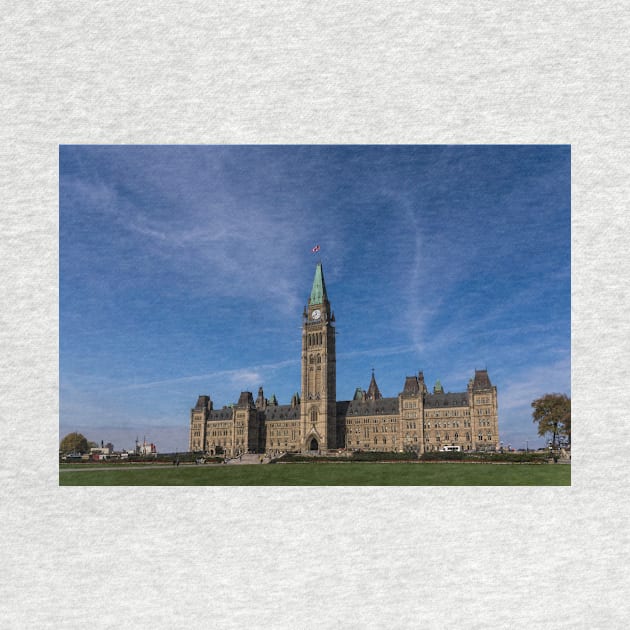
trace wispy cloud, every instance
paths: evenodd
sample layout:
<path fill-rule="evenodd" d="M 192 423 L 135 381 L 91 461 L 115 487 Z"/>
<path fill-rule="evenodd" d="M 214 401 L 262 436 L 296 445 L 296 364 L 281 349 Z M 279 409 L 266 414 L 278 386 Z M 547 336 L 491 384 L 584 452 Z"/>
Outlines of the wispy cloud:
<path fill-rule="evenodd" d="M 500 404 L 502 410 L 506 412 L 528 408 L 532 401 L 547 393 L 566 393 L 570 395 L 570 357 L 566 356 L 552 364 L 534 367 L 518 373 L 511 374 L 506 386 L 502 388 Z"/>
<path fill-rule="evenodd" d="M 118 184 L 99 173 L 83 173 L 81 178 L 71 177 L 64 182 L 66 200 L 73 201 L 77 207 L 89 207 L 92 214 L 101 214 L 116 228 L 134 237 L 137 253 L 144 251 L 146 255 L 160 260 L 164 269 L 177 273 L 192 293 L 218 296 L 249 295 L 255 300 L 270 296 L 273 309 L 293 310 L 300 305 L 302 288 L 293 272 L 304 254 L 298 245 L 304 240 L 300 224 L 304 200 L 288 196 L 278 201 L 276 208 L 269 207 L 269 200 L 246 193 L 240 194 L 220 179 L 215 179 L 207 195 L 200 195 L 197 187 L 188 191 L 182 182 L 177 182 L 177 173 L 171 173 L 162 180 L 152 168 L 145 168 L 143 173 L 135 178 L 142 190 L 125 189 L 124 194 Z M 265 257 L 265 265 L 256 265 L 256 259 Z M 158 209 L 147 201 L 155 198 Z M 174 188 L 181 192 L 177 197 L 173 193 Z M 191 174 L 182 175 L 184 183 Z M 136 170 L 142 170 L 142 166 L 135 165 Z"/>
<path fill-rule="evenodd" d="M 363 356 L 378 356 L 382 357 L 387 356 L 392 356 L 404 354 L 408 354 L 415 351 L 407 345 L 403 346 L 399 346 L 387 347 L 386 346 L 369 348 L 369 349 L 344 352 L 337 353 L 337 358 L 342 359 Z"/>
<path fill-rule="evenodd" d="M 269 373 L 282 368 L 299 364 L 299 359 L 289 359 L 271 363 L 266 363 L 245 368 L 222 370 L 198 374 L 138 383 L 102 387 L 101 391 L 107 392 L 126 391 L 159 388 L 169 385 L 200 382 L 209 383 L 220 380 L 239 386 L 244 385 L 259 384 L 269 378 Z"/>
<path fill-rule="evenodd" d="M 500 404 L 509 427 L 523 411 L 517 402 L 544 385 L 545 364 L 567 373 L 569 366 L 561 361 L 568 350 L 568 209 L 566 205 L 567 158 L 552 160 L 559 170 L 550 173 L 544 151 L 471 148 L 398 148 L 81 147 L 62 151 L 61 214 L 62 411 L 78 421 L 87 414 L 132 422 L 150 407 L 163 425 L 183 421 L 198 387 L 221 400 L 234 400 L 234 392 L 272 382 L 286 389 L 299 383 L 299 319 L 312 277 L 311 246 L 321 243 L 328 287 L 338 321 L 340 372 L 353 383 L 368 365 L 362 357 L 383 357 L 369 364 L 393 371 L 382 376 L 387 388 L 399 388 L 397 373 L 421 368 L 458 390 L 486 360 L 493 380 L 501 384 Z M 565 302 L 554 302 L 556 289 Z"/>

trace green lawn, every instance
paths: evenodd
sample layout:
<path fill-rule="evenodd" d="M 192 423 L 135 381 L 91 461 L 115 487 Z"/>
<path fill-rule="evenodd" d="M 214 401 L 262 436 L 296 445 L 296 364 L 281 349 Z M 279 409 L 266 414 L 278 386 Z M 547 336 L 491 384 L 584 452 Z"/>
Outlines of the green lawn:
<path fill-rule="evenodd" d="M 113 466 L 91 466 L 79 469 L 75 466 L 61 467 L 59 475 L 59 485 L 156 485 L 160 486 L 177 485 L 283 485 L 288 486 L 305 485 L 338 486 L 351 485 L 435 485 L 484 485 L 488 486 L 523 485 L 570 485 L 571 465 L 509 464 L 468 464 L 446 463 L 433 464 L 403 463 L 296 463 L 294 464 L 215 466 L 167 466 L 150 468 L 141 465 L 133 469 L 119 469 Z"/>

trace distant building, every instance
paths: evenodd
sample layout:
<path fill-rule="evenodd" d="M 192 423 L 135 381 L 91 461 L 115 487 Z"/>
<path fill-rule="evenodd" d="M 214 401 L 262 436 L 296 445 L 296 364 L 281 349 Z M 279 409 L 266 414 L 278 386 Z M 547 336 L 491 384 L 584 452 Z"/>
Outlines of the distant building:
<path fill-rule="evenodd" d="M 157 453 L 157 448 L 155 444 L 151 443 L 146 443 L 146 442 L 139 446 L 139 454 L 142 455 L 156 455 Z"/>
<path fill-rule="evenodd" d="M 317 263 L 310 297 L 303 313 L 301 367 L 301 390 L 293 395 L 289 405 L 279 405 L 274 394 L 267 400 L 260 386 L 256 400 L 251 392 L 242 392 L 237 403 L 215 410 L 211 398 L 206 395 L 200 396 L 190 414 L 189 450 L 233 455 L 245 452 L 324 452 L 339 449 L 382 451 L 414 451 L 418 453 L 441 450 L 446 446 L 458 447 L 462 451 L 483 450 L 496 450 L 499 441 L 497 389 L 491 382 L 487 370 L 476 370 L 463 392 L 445 392 L 439 380 L 430 392 L 426 386 L 423 372 L 405 378 L 402 390 L 396 397 L 382 397 L 373 372 L 367 390 L 358 387 L 351 401 L 337 401 L 336 394 L 335 316 L 328 299 L 321 263 Z"/>
<path fill-rule="evenodd" d="M 110 458 L 112 454 L 114 449 L 113 444 L 109 443 L 105 445 L 101 440 L 101 447 L 94 447 L 90 448 L 90 458 L 96 460 L 104 460 Z"/>
<path fill-rule="evenodd" d="M 133 454 L 138 455 L 157 455 L 157 447 L 155 444 L 147 442 L 145 437 L 142 443 L 139 442 L 138 438 L 136 438 L 135 446 Z"/>

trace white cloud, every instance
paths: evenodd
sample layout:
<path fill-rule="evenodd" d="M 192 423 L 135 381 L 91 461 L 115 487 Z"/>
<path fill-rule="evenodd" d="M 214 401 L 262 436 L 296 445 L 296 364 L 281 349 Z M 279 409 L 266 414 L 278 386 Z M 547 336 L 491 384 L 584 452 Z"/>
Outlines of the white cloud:
<path fill-rule="evenodd" d="M 500 397 L 500 410 L 507 412 L 528 408 L 533 400 L 547 393 L 566 393 L 570 395 L 570 374 L 570 358 L 568 356 L 552 364 L 528 369 L 526 373 L 515 374 L 510 376 L 510 380 L 502 389 Z"/>

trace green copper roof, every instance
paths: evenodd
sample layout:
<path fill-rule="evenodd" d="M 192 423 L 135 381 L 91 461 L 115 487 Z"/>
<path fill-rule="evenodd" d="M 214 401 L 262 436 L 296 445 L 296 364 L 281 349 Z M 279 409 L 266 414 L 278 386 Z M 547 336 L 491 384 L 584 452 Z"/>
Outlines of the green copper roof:
<path fill-rule="evenodd" d="M 325 284 L 323 276 L 322 265 L 321 263 L 317 263 L 309 304 L 322 304 L 327 297 Z"/>

